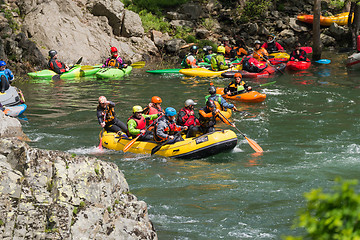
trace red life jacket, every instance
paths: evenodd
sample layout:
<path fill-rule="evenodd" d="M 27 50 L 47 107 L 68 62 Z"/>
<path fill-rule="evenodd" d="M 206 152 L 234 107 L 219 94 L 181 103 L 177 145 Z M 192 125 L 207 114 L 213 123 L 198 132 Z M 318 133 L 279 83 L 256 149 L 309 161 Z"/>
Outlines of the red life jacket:
<path fill-rule="evenodd" d="M 163 111 L 160 107 L 160 109 L 158 109 L 154 107 L 149 107 L 149 109 L 147 115 L 151 115 L 161 113 L 163 113 Z M 150 120 L 148 123 L 149 125 L 153 123 L 152 122 L 155 120 Z"/>
<path fill-rule="evenodd" d="M 132 114 L 132 116 L 128 118 L 127 122 L 131 119 L 133 119 L 137 124 L 136 129 L 138 129 L 142 130 L 146 128 L 146 121 L 144 117 L 142 115 L 140 119 L 135 118 Z"/>
<path fill-rule="evenodd" d="M 182 118 L 182 122 L 184 122 L 184 126 L 195 126 L 200 125 L 199 120 L 198 122 L 198 118 L 197 120 L 194 115 L 189 115 L 191 112 L 194 113 L 194 111 L 184 107 L 184 108 L 181 109 L 180 112 L 185 112 L 185 114 Z"/>

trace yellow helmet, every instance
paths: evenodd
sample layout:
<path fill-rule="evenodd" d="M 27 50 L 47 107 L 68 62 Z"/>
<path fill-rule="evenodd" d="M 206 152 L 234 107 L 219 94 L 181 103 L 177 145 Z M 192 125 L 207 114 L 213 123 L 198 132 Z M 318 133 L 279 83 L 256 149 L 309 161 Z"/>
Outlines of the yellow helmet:
<path fill-rule="evenodd" d="M 218 53 L 222 53 L 225 54 L 225 47 L 223 46 L 218 46 L 217 51 Z"/>
<path fill-rule="evenodd" d="M 135 106 L 133 106 L 133 113 L 139 112 L 143 112 L 143 110 L 141 106 L 137 105 Z"/>

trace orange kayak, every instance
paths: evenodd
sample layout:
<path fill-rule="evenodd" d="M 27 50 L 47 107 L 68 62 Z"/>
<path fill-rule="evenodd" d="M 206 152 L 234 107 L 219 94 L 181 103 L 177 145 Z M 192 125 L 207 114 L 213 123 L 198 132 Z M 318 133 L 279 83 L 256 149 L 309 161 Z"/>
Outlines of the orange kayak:
<path fill-rule="evenodd" d="M 256 103 L 264 101 L 266 98 L 266 94 L 263 94 L 256 91 L 252 91 L 236 95 L 232 96 L 230 96 L 226 94 L 224 94 L 224 88 L 217 88 L 216 92 L 217 94 L 221 94 L 223 98 L 235 100 L 243 102 Z"/>
<path fill-rule="evenodd" d="M 339 25 L 347 25 L 349 12 L 343 12 L 345 13 L 337 14 L 338 15 L 328 17 L 320 16 L 320 25 L 323 26 L 330 26 L 333 22 Z M 313 23 L 313 15 L 309 15 L 301 14 L 302 15 L 298 15 L 297 18 L 298 20 L 307 23 Z M 353 22 L 353 18 L 352 16 L 352 20 Z"/>

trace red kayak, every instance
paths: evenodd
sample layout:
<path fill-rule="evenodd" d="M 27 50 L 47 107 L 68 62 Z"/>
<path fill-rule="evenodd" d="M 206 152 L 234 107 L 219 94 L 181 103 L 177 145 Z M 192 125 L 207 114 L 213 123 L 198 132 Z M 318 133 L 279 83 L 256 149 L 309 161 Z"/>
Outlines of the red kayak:
<path fill-rule="evenodd" d="M 304 70 L 308 69 L 311 65 L 311 64 L 310 60 L 306 61 L 289 61 L 286 66 L 286 69 L 294 71 L 303 70 Z"/>
<path fill-rule="evenodd" d="M 245 71 L 246 70 L 236 71 L 228 71 L 221 74 L 222 77 L 229 78 L 233 78 L 236 72 L 237 73 L 241 73 L 243 78 L 265 78 L 278 72 L 282 73 L 282 72 L 286 65 L 284 63 L 274 66 L 272 66 L 268 65 L 264 70 L 258 73 Z"/>

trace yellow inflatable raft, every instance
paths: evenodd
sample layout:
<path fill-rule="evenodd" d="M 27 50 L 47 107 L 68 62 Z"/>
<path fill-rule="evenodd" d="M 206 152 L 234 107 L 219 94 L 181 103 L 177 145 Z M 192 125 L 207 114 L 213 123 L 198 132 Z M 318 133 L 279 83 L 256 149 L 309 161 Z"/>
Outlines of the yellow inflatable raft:
<path fill-rule="evenodd" d="M 225 151 L 233 149 L 237 143 L 237 136 L 232 130 L 224 130 L 222 131 L 217 131 L 199 136 L 194 138 L 184 138 L 184 141 L 177 142 L 173 144 L 165 145 L 162 148 L 154 154 L 166 157 L 171 157 L 189 159 L 196 159 L 210 156 Z M 123 133 L 121 137 L 113 132 L 105 132 L 100 132 L 100 138 L 102 142 L 102 147 L 118 151 L 123 150 L 125 145 L 132 140 Z M 128 151 L 133 153 L 146 154 L 150 154 L 152 149 L 158 145 L 156 142 L 150 141 L 136 141 L 132 147 Z"/>

